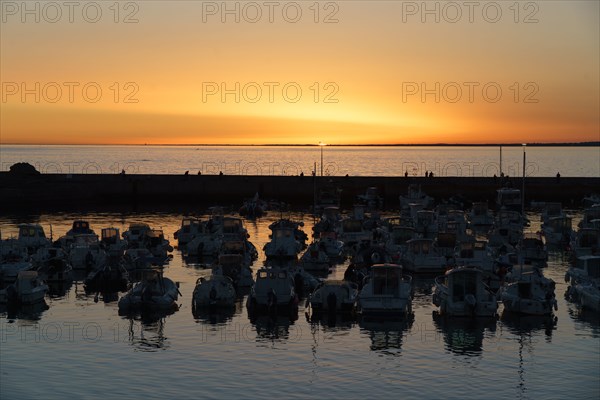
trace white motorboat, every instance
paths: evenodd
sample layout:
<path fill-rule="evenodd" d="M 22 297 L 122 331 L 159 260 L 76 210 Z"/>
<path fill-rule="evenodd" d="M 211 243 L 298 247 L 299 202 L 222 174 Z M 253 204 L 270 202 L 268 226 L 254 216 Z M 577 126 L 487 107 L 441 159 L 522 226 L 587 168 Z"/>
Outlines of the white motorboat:
<path fill-rule="evenodd" d="M 314 312 L 353 312 L 358 293 L 358 289 L 357 285 L 351 282 L 340 280 L 325 280 L 318 285 L 307 300 L 307 304 L 309 304 Z"/>
<path fill-rule="evenodd" d="M 542 271 L 535 267 L 522 267 L 520 272 L 519 267 L 514 266 L 513 271 L 507 278 L 508 282 L 504 286 L 500 288 L 499 295 L 501 300 L 504 305 L 504 310 L 513 313 L 531 315 L 547 315 L 551 314 L 553 309 L 557 310 L 557 302 L 555 296 L 555 283 L 552 279 L 544 277 Z"/>
<path fill-rule="evenodd" d="M 404 225 L 393 225 L 388 227 L 389 234 L 386 240 L 386 250 L 391 254 L 399 258 L 406 250 L 408 245 L 406 244 L 409 240 L 417 238 L 417 235 L 414 228 L 412 226 Z"/>
<path fill-rule="evenodd" d="M 591 309 L 596 311 L 600 311 L 600 256 L 594 256 L 589 255 L 578 257 L 565 276 L 565 281 L 570 282 L 570 285 L 565 293 L 565 297 L 570 300 L 579 303 L 582 307 Z"/>
<path fill-rule="evenodd" d="M 307 234 L 301 229 L 304 225 L 303 221 L 298 222 L 287 218 L 282 218 L 274 222 L 269 225 L 269 229 L 272 231 L 277 228 L 283 227 L 292 228 L 294 231 L 294 236 L 297 241 L 302 245 L 302 249 L 306 247 L 306 241 L 308 238 Z"/>
<path fill-rule="evenodd" d="M 409 209 L 411 203 L 415 204 L 419 204 L 423 207 L 421 209 L 429 208 L 433 206 L 434 199 L 423 192 L 420 185 L 410 184 L 408 187 L 408 191 L 406 196 L 400 196 L 400 205 L 401 209 Z"/>
<path fill-rule="evenodd" d="M 223 217 L 222 220 L 221 232 L 223 236 L 224 241 L 245 241 L 249 236 L 247 229 L 244 227 L 244 223 L 241 218 L 231 217 Z"/>
<path fill-rule="evenodd" d="M 135 222 L 130 224 L 128 230 L 122 233 L 123 238 L 127 241 L 129 248 L 146 247 L 144 242 L 147 235 L 151 228 L 148 224 L 144 223 Z"/>
<path fill-rule="evenodd" d="M 523 236 L 518 248 L 525 264 L 530 264 L 539 267 L 544 267 L 547 265 L 548 255 L 543 237 L 540 233 L 527 232 Z"/>
<path fill-rule="evenodd" d="M 272 228 L 271 241 L 266 244 L 263 249 L 267 258 L 288 259 L 295 259 L 301 250 L 302 248 L 301 244 L 296 240 L 293 228 L 286 226 L 277 226 Z"/>
<path fill-rule="evenodd" d="M 207 223 L 202 225 L 201 230 L 194 235 L 194 238 L 189 241 L 185 246 L 186 253 L 191 256 L 215 256 L 218 254 L 223 242 L 223 236 L 220 230 L 213 230 L 211 226 Z"/>
<path fill-rule="evenodd" d="M 0 303 L 31 304 L 43 301 L 46 293 L 48 292 L 48 287 L 39 277 L 37 271 L 20 271 L 15 282 L 1 290 L 0 291 Z"/>
<path fill-rule="evenodd" d="M 134 285 L 132 289 L 119 300 L 118 305 L 120 314 L 126 314 L 141 309 L 160 310 L 162 311 L 173 310 L 177 308 L 177 300 L 180 293 L 177 285 L 170 279 L 163 276 L 162 270 L 154 269 L 147 269 L 142 272 L 141 281 Z"/>
<path fill-rule="evenodd" d="M 496 295 L 485 285 L 483 272 L 479 269 L 467 267 L 456 267 L 446 272 L 445 275 L 435 278 L 435 287 L 433 297 L 433 303 L 440 308 L 440 314 L 443 315 L 459 317 L 491 317 L 496 315 L 498 306 Z"/>
<path fill-rule="evenodd" d="M 553 245 L 564 245 L 569 243 L 573 235 L 572 224 L 572 218 L 568 216 L 549 217 L 542 225 L 542 231 L 547 243 Z"/>
<path fill-rule="evenodd" d="M 107 228 L 103 228 L 101 231 L 101 239 L 100 243 L 107 253 L 109 257 L 118 258 L 122 257 L 124 253 L 128 246 L 126 241 L 122 239 L 118 228 L 111 227 Z"/>
<path fill-rule="evenodd" d="M 183 218 L 180 229 L 175 232 L 174 237 L 178 242 L 178 246 L 181 247 L 185 245 L 194 239 L 198 234 L 202 233 L 203 229 L 203 222 L 198 219 L 192 218 Z"/>
<path fill-rule="evenodd" d="M 330 260 L 334 261 L 343 258 L 344 252 L 344 242 L 337 239 L 337 234 L 334 232 L 322 232 L 319 237 L 317 241 L 322 248 L 326 253 Z"/>
<path fill-rule="evenodd" d="M 230 307 L 234 306 L 236 294 L 232 280 L 227 276 L 214 273 L 208 277 L 202 277 L 197 280 L 195 288 L 193 292 L 192 301 L 192 308 L 205 307 Z"/>
<path fill-rule="evenodd" d="M 74 240 L 68 252 L 69 254 L 69 261 L 74 269 L 95 269 L 104 266 L 107 260 L 107 254 L 101 247 L 96 234 L 79 234 L 74 236 Z"/>
<path fill-rule="evenodd" d="M 364 224 L 364 220 L 360 219 L 350 218 L 346 218 L 341 221 L 338 237 L 345 245 L 349 247 L 355 244 L 371 240 L 373 235 L 371 230 L 365 228 L 363 224 Z"/>
<path fill-rule="evenodd" d="M 96 235 L 93 229 L 91 229 L 88 221 L 80 220 L 75 220 L 73 223 L 71 228 L 64 236 L 60 237 L 58 241 L 63 248 L 68 251 L 73 243 L 75 242 L 75 237 L 79 235 Z"/>
<path fill-rule="evenodd" d="M 487 202 L 474 202 L 470 211 L 469 216 L 470 226 L 476 229 L 481 228 L 488 228 L 494 224 L 494 219 L 493 214 L 489 208 Z"/>
<path fill-rule="evenodd" d="M 502 210 L 497 213 L 495 222 L 491 232 L 490 231 L 489 238 L 490 246 L 495 247 L 501 247 L 504 245 L 509 244 L 513 246 L 520 242 L 523 232 L 524 219 L 519 212 L 507 210 Z"/>
<path fill-rule="evenodd" d="M 299 262 L 302 267 L 307 271 L 322 272 L 326 272 L 330 269 L 331 264 L 330 260 L 323 246 L 320 245 L 319 242 L 312 242 L 305 251 L 300 258 Z"/>
<path fill-rule="evenodd" d="M 401 265 L 395 264 L 376 264 L 371 267 L 369 275 L 365 279 L 363 286 L 357 298 L 357 310 L 363 315 L 373 315 L 382 314 L 398 316 L 405 316 L 412 313 L 412 277 L 403 274 L 403 269 Z"/>
<path fill-rule="evenodd" d="M 438 252 L 433 239 L 413 239 L 407 242 L 407 247 L 406 251 L 402 256 L 402 263 L 407 271 L 418 273 L 437 273 L 445 270 L 448 264 L 448 260 Z"/>
<path fill-rule="evenodd" d="M 298 298 L 295 291 L 293 278 L 288 270 L 279 268 L 260 268 L 256 275 L 256 281 L 252 288 L 247 302 L 250 312 L 262 310 L 266 310 L 270 312 L 285 311 L 289 311 L 297 308 L 298 302 Z"/>

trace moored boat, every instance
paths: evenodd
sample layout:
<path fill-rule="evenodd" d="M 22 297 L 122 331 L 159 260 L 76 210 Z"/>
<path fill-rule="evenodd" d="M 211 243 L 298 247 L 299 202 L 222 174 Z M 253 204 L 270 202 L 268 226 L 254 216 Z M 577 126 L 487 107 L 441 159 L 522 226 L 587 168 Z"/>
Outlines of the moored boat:
<path fill-rule="evenodd" d="M 491 317 L 496 315 L 498 306 L 496 295 L 485 285 L 483 273 L 480 269 L 467 267 L 457 267 L 447 271 L 443 276 L 438 276 L 435 280 L 435 287 L 433 297 L 433 303 L 440 308 L 440 315 L 460 317 Z"/>
<path fill-rule="evenodd" d="M 412 277 L 403 274 L 403 269 L 401 265 L 395 264 L 376 264 L 370 267 L 370 271 L 357 298 L 357 310 L 363 315 L 372 315 L 385 314 L 397 316 L 405 316 L 412 313 Z"/>

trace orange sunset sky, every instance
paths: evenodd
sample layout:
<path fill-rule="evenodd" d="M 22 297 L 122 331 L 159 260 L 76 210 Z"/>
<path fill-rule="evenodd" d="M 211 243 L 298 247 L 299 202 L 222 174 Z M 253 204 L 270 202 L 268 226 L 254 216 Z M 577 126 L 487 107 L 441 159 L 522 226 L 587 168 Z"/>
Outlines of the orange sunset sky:
<path fill-rule="evenodd" d="M 0 44 L 1 106 L 0 115 L 0 144 L 164 144 L 187 143 L 226 144 L 299 144 L 325 142 L 332 144 L 574 142 L 599 140 L 600 10 L 598 1 L 477 2 L 472 10 L 463 2 L 364 1 L 304 2 L 226 2 L 233 14 L 225 14 L 222 2 L 181 1 L 121 2 L 98 2 L 100 9 L 54 9 L 42 2 L 28 14 L 20 2 L 3 2 Z"/>

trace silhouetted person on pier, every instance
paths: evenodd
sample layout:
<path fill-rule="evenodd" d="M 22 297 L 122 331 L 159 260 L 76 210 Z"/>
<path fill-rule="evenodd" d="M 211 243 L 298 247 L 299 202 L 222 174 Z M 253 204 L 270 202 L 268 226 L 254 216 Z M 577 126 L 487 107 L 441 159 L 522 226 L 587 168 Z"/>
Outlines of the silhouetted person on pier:
<path fill-rule="evenodd" d="M 219 176 L 223 176 L 224 175 L 222 171 L 220 171 L 219 174 Z"/>
<path fill-rule="evenodd" d="M 187 176 L 189 175 L 189 170 L 187 171 L 185 171 L 184 175 Z"/>
<path fill-rule="evenodd" d="M 197 175 L 201 175 L 201 171 L 199 170 L 197 174 Z"/>
<path fill-rule="evenodd" d="M 558 183 L 560 182 L 560 178 L 561 176 L 559 172 L 557 172 L 556 177 L 556 182 Z"/>
<path fill-rule="evenodd" d="M 302 171 L 300 174 L 300 177 L 304 177 L 304 173 Z"/>
<path fill-rule="evenodd" d="M 123 168 L 120 174 L 122 175 L 125 175 L 125 171 Z"/>
<path fill-rule="evenodd" d="M 409 175 L 408 171 L 406 171 L 404 175 L 406 177 L 410 176 Z"/>
<path fill-rule="evenodd" d="M 425 177 L 428 177 L 429 175 L 428 176 L 428 172 L 426 169 L 425 173 Z"/>
<path fill-rule="evenodd" d="M 497 181 L 497 176 L 495 173 L 493 176 L 494 183 L 498 182 Z"/>
<path fill-rule="evenodd" d="M 434 175 L 432 171 L 430 171 L 429 174 L 429 178 L 433 178 Z"/>

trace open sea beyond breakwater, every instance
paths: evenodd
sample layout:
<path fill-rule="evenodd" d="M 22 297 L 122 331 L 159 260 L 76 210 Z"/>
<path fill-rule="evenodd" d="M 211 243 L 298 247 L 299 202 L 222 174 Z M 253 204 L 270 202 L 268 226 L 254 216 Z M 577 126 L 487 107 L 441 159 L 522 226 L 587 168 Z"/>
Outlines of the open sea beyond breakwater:
<path fill-rule="evenodd" d="M 124 171 L 130 174 L 183 174 L 186 170 L 193 174 L 217 174 L 221 171 L 229 175 L 309 175 L 317 165 L 317 174 L 321 173 L 321 155 L 323 162 L 323 175 L 342 176 L 348 174 L 352 176 L 403 176 L 407 171 L 410 176 L 423 176 L 427 170 L 436 176 L 491 177 L 495 174 L 500 175 L 500 152 L 498 147 L 448 146 L 407 146 L 381 147 L 359 146 L 227 146 L 44 146 L 2 145 L 0 149 L 1 155 L 1 171 L 7 171 L 15 162 L 27 162 L 35 166 L 41 173 L 109 174 Z M 526 174 L 530 177 L 554 177 L 558 172 L 565 177 L 600 177 L 600 150 L 599 146 L 579 147 L 545 147 L 527 146 L 527 163 Z M 522 176 L 523 149 L 519 146 L 504 147 L 502 151 L 502 171 L 510 176 Z"/>

